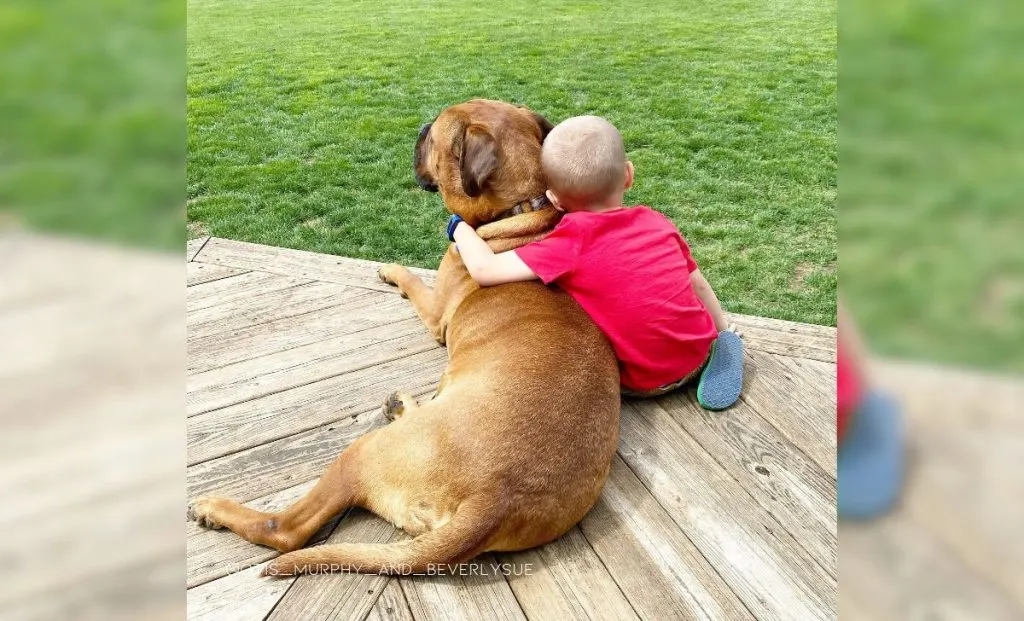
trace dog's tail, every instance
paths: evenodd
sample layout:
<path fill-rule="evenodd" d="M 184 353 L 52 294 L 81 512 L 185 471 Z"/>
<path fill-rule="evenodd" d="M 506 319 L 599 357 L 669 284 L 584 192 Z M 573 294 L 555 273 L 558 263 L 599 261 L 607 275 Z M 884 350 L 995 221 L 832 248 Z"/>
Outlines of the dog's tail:
<path fill-rule="evenodd" d="M 349 572 L 403 575 L 422 573 L 432 570 L 442 572 L 483 552 L 500 526 L 504 511 L 498 503 L 489 498 L 476 497 L 461 504 L 450 521 L 439 527 L 409 540 L 380 544 L 347 543 L 316 546 L 287 553 L 270 562 L 262 571 L 262 576 L 286 576 L 344 571 Z"/>

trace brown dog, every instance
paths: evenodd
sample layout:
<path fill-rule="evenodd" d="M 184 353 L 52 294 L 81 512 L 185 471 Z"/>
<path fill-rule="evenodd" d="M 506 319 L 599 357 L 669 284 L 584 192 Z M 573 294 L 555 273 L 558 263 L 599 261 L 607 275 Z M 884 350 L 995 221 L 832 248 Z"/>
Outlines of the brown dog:
<path fill-rule="evenodd" d="M 599 496 L 618 442 L 620 400 L 618 371 L 611 346 L 581 308 L 567 295 L 534 282 L 480 289 L 472 280 L 457 253 L 450 248 L 441 262 L 435 287 L 431 289 L 404 267 L 389 264 L 379 271 L 382 279 L 399 287 L 433 335 L 448 347 L 449 362 L 434 396 L 421 405 L 406 396 L 392 395 L 384 410 L 394 422 L 360 437 L 338 457 L 307 496 L 280 513 L 262 513 L 223 498 L 197 498 L 190 506 L 190 515 L 203 526 L 228 528 L 247 540 L 288 552 L 270 563 L 263 574 L 282 575 L 338 570 L 389 573 L 424 572 L 432 565 L 458 564 L 486 551 L 515 551 L 554 541 L 583 518 Z M 496 251 L 510 249 L 543 236 L 557 222 L 559 214 L 543 200 L 545 186 L 540 166 L 541 142 L 552 124 L 529 110 L 495 101 L 475 100 L 448 108 L 421 130 L 415 149 L 415 173 L 421 188 L 441 192 L 447 208 L 475 226 Z M 299 550 L 324 523 L 349 506 L 365 507 L 415 537 L 396 543 L 325 545 Z"/>

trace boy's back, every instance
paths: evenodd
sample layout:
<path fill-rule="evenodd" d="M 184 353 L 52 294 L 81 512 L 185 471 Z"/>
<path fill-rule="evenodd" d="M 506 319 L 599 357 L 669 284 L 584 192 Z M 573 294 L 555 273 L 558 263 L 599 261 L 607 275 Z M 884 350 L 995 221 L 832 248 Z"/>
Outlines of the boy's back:
<path fill-rule="evenodd" d="M 689 275 L 697 269 L 686 243 L 671 222 L 662 215 L 644 206 L 599 212 L 568 212 L 548 238 L 514 251 L 544 283 L 554 282 L 575 298 L 610 339 L 621 363 L 623 386 L 638 391 L 650 390 L 674 381 L 703 364 L 718 333 L 713 318 L 694 291 Z"/>

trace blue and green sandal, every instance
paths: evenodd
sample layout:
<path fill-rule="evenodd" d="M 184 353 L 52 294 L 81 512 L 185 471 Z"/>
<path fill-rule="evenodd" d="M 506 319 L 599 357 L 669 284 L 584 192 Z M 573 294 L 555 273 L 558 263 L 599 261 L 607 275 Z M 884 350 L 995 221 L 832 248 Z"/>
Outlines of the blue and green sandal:
<path fill-rule="evenodd" d="M 862 399 L 839 446 L 837 464 L 837 510 L 840 518 L 865 520 L 879 517 L 891 509 L 898 501 L 904 480 L 905 458 L 903 419 L 901 406 L 887 394 L 869 389 Z"/>
<path fill-rule="evenodd" d="M 721 331 L 713 344 L 709 361 L 701 375 L 697 389 L 697 398 L 702 407 L 709 410 L 723 410 L 733 405 L 739 398 L 743 381 L 743 340 L 733 331 Z"/>

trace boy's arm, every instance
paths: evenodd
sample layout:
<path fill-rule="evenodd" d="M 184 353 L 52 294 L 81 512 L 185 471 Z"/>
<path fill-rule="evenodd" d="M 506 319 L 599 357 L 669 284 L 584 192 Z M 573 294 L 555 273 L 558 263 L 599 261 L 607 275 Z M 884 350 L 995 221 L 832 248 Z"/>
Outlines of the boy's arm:
<path fill-rule="evenodd" d="M 838 345 L 843 351 L 844 356 L 851 364 L 857 376 L 868 381 L 870 377 L 870 370 L 867 363 L 869 358 L 867 348 L 859 331 L 847 313 L 844 305 L 840 299 L 837 306 Z"/>
<path fill-rule="evenodd" d="M 716 294 L 699 269 L 695 269 L 690 275 L 691 283 L 696 293 L 712 316 L 717 330 L 720 332 L 731 329 L 726 319 Z"/>
<path fill-rule="evenodd" d="M 495 255 L 486 242 L 477 235 L 474 229 L 464 222 L 459 222 L 456 227 L 452 236 L 458 247 L 458 251 L 472 278 L 481 286 L 490 286 L 514 282 L 533 280 L 538 278 L 531 268 L 524 263 L 514 251 L 507 251 Z"/>

